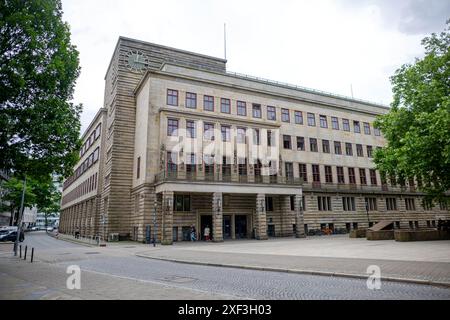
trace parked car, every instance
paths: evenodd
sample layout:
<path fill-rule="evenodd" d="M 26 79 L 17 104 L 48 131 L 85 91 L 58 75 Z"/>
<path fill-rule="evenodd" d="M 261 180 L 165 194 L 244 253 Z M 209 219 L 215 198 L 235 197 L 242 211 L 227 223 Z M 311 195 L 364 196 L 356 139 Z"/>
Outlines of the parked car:
<path fill-rule="evenodd" d="M 46 231 L 51 232 L 54 230 L 54 227 L 47 227 Z"/>
<path fill-rule="evenodd" d="M 4 229 L 0 230 L 0 242 L 4 242 L 9 241 L 15 242 L 17 237 L 17 228 L 15 229 Z M 25 237 L 24 234 L 23 230 L 19 238 L 20 243 L 21 242 L 23 242 Z"/>

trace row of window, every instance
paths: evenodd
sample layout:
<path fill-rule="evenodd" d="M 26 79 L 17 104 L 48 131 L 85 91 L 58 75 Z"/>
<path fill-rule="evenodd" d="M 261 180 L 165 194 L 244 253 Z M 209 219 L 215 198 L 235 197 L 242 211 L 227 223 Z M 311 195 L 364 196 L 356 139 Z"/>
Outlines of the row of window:
<path fill-rule="evenodd" d="M 89 168 L 99 160 L 99 147 L 97 147 L 87 158 L 75 171 L 73 175 L 66 179 L 66 180 L 63 185 L 63 191 L 67 188 L 86 172 Z"/>
<path fill-rule="evenodd" d="M 87 152 L 94 143 L 100 136 L 101 132 L 101 122 L 96 128 L 86 140 L 86 141 L 82 146 L 80 150 L 80 158 Z"/>
<path fill-rule="evenodd" d="M 97 189 L 97 185 L 98 174 L 96 173 L 95 173 L 71 191 L 62 197 L 62 205 L 64 205 Z"/>
<path fill-rule="evenodd" d="M 203 122 L 203 139 L 215 141 L 215 124 L 213 123 Z M 167 136 L 178 136 L 179 120 L 177 119 L 169 118 L 167 126 Z M 186 120 L 186 133 L 188 138 L 197 138 L 197 133 L 196 122 L 192 120 Z M 224 142 L 231 142 L 231 125 L 220 125 L 221 139 Z M 241 127 L 236 128 L 236 139 L 237 143 L 246 143 L 247 128 Z M 309 138 L 309 151 L 314 152 L 319 152 L 318 142 L 318 138 Z M 261 145 L 261 133 L 260 129 L 252 129 L 253 135 L 253 143 L 257 145 Z M 288 135 L 283 135 L 283 149 L 292 149 L 292 136 Z M 305 138 L 297 136 L 296 139 L 296 148 L 300 151 L 306 151 L 305 142 Z M 267 142 L 268 146 L 276 146 L 275 135 L 271 130 L 267 130 Z M 342 143 L 339 141 L 333 141 L 334 154 L 341 155 L 343 154 L 342 147 Z M 322 139 L 322 153 L 331 153 L 331 148 L 329 140 Z M 345 145 L 345 154 L 349 156 L 353 156 L 353 144 L 346 142 Z M 363 144 L 356 144 L 356 155 L 360 157 L 364 157 Z M 372 158 L 373 156 L 373 146 L 367 145 L 366 150 L 367 157 Z"/>
<path fill-rule="evenodd" d="M 340 166 L 335 167 L 336 176 L 337 180 L 335 181 L 339 184 L 356 184 L 356 179 L 355 168 L 348 167 L 344 172 L 344 167 Z M 325 177 L 325 183 L 334 183 L 334 167 L 325 165 L 324 167 Z M 320 166 L 317 164 L 312 164 L 311 166 L 313 182 L 320 183 L 322 180 L 320 170 Z M 308 165 L 300 163 L 299 166 L 299 177 L 303 179 L 304 182 L 308 182 Z M 368 181 L 365 168 L 358 168 L 359 176 L 359 181 L 361 185 L 367 185 Z M 293 163 L 287 162 L 285 163 L 286 177 L 294 178 Z M 376 170 L 374 169 L 369 169 L 369 177 L 371 185 L 378 185 Z M 344 174 L 346 170 L 347 175 Z"/>
<path fill-rule="evenodd" d="M 174 196 L 174 211 L 181 212 L 191 212 L 191 195 L 184 195 L 178 194 Z M 317 196 L 317 207 L 319 211 L 333 211 L 332 200 L 330 196 Z M 356 202 L 355 197 L 347 196 L 341 197 L 343 211 L 356 211 Z M 368 211 L 378 211 L 377 198 L 375 197 L 367 197 L 364 199 L 367 212 Z M 389 197 L 385 198 L 386 210 L 391 211 L 398 211 L 397 202 L 397 198 Z M 404 198 L 406 211 L 416 211 L 415 198 Z M 266 196 L 265 201 L 265 208 L 267 212 L 274 212 L 274 197 L 270 196 Z M 295 197 L 290 195 L 290 207 L 291 211 L 295 211 L 294 203 Z M 303 205 L 302 209 L 306 212 L 305 199 L 303 195 L 302 200 Z M 440 210 L 444 210 L 442 206 Z"/>
<path fill-rule="evenodd" d="M 357 133 L 361 133 L 361 122 L 355 120 L 351 121 L 347 119 L 331 116 L 331 128 L 334 130 L 341 130 L 350 132 L 351 130 L 350 126 L 353 124 L 353 132 Z M 167 89 L 167 104 L 171 106 L 179 106 L 179 90 Z M 197 109 L 197 93 L 187 92 L 185 104 L 186 108 Z M 214 103 L 215 99 L 213 96 L 203 95 L 203 110 L 215 112 L 215 107 Z M 220 111 L 227 114 L 231 114 L 231 100 L 226 98 L 220 98 Z M 236 101 L 236 114 L 240 116 L 247 116 L 247 103 L 243 101 Z M 267 116 L 267 120 L 276 121 L 277 117 L 276 107 L 272 106 L 266 106 Z M 252 103 L 252 114 L 253 118 L 262 118 L 262 109 L 261 104 Z M 291 123 L 291 110 L 285 108 L 281 108 L 281 122 Z M 294 124 L 304 125 L 303 111 L 294 111 Z M 308 126 L 316 127 L 316 114 L 312 113 L 307 113 L 307 122 Z M 319 115 L 319 124 L 321 128 L 329 128 L 328 121 L 329 116 L 323 115 Z M 372 132 L 370 123 L 363 121 L 362 126 L 363 130 L 366 135 L 371 135 Z M 375 136 L 380 136 L 381 134 L 379 129 L 374 127 L 373 130 Z"/>
<path fill-rule="evenodd" d="M 319 152 L 318 142 L 318 138 L 309 138 L 309 152 Z M 299 151 L 306 151 L 305 138 L 297 136 L 296 139 L 296 149 Z M 289 135 L 283 135 L 283 149 L 292 149 L 292 137 Z M 333 146 L 334 154 L 339 155 L 343 155 L 342 144 L 340 141 L 333 141 Z M 323 153 L 331 153 L 331 148 L 329 140 L 322 139 L 321 149 Z M 345 145 L 345 154 L 348 156 L 352 156 L 354 155 L 352 143 L 346 142 Z M 356 144 L 356 155 L 359 157 L 364 157 L 364 149 L 362 144 Z M 373 150 L 373 146 L 367 145 L 366 148 L 366 153 L 367 157 L 372 158 L 374 149 Z"/>

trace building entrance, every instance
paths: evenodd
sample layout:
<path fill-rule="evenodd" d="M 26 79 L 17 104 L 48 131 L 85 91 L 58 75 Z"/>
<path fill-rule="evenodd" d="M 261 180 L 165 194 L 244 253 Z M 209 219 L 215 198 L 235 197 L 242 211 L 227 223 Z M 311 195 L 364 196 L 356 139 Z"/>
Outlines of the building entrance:
<path fill-rule="evenodd" d="M 235 218 L 235 233 L 236 239 L 242 239 L 247 238 L 247 216 L 245 215 L 236 215 Z"/>
<path fill-rule="evenodd" d="M 224 239 L 231 239 L 232 237 L 232 235 L 231 230 L 232 232 L 231 216 L 224 216 L 223 219 L 223 235 Z"/>
<path fill-rule="evenodd" d="M 200 235 L 200 239 L 204 241 L 206 240 L 204 234 L 204 233 L 206 226 L 208 226 L 210 230 L 210 239 L 212 239 L 214 235 L 213 236 L 212 220 L 212 216 L 201 216 L 200 230 L 198 230 L 198 232 Z"/>

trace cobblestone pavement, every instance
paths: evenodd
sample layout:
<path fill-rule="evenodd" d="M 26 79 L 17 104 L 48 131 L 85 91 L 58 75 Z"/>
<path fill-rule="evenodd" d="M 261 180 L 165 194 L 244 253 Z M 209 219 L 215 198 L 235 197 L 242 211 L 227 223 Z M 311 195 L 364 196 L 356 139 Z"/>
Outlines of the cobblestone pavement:
<path fill-rule="evenodd" d="M 424 285 L 383 281 L 380 290 L 367 290 L 366 280 L 360 279 L 308 275 L 183 264 L 137 257 L 132 255 L 148 247 L 140 245 L 111 246 L 106 248 L 80 246 L 75 244 L 60 241 L 49 237 L 44 234 L 38 234 L 28 237 L 27 244 L 36 248 L 36 264 L 6 255 L 0 255 L 0 299 L 14 298 L 19 299 L 235 299 L 239 298 L 256 299 L 450 299 L 450 290 L 446 288 Z M 82 271 L 81 282 L 81 290 L 66 290 L 65 283 L 67 278 L 66 269 L 70 265 L 79 265 Z M 165 250 L 161 247 L 157 247 L 154 252 Z"/>

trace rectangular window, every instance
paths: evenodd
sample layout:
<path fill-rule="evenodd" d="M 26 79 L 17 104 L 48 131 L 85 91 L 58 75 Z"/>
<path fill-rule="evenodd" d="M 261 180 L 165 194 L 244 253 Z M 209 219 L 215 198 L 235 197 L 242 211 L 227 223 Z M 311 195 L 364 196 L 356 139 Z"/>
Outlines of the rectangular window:
<path fill-rule="evenodd" d="M 325 182 L 328 183 L 333 183 L 332 167 L 330 166 L 325 166 Z"/>
<path fill-rule="evenodd" d="M 348 168 L 349 185 L 350 184 L 356 184 L 356 180 L 354 168 Z"/>
<path fill-rule="evenodd" d="M 178 120 L 176 119 L 168 119 L 167 135 L 170 136 L 178 136 Z"/>
<path fill-rule="evenodd" d="M 275 121 L 276 119 L 276 108 L 272 106 L 267 106 L 267 118 L 268 120 L 272 120 Z"/>
<path fill-rule="evenodd" d="M 246 143 L 246 130 L 247 129 L 243 128 L 238 127 L 237 130 L 237 143 Z"/>
<path fill-rule="evenodd" d="M 190 195 L 174 195 L 174 211 L 181 212 L 188 212 L 191 210 L 190 207 L 191 202 Z"/>
<path fill-rule="evenodd" d="M 321 115 L 319 116 L 320 118 L 320 127 L 323 128 L 328 128 L 327 117 L 325 115 Z"/>
<path fill-rule="evenodd" d="M 313 178 L 313 182 L 320 182 L 320 170 L 319 165 L 314 165 L 313 163 L 312 168 Z"/>
<path fill-rule="evenodd" d="M 296 138 L 297 140 L 297 150 L 300 151 L 305 151 L 305 141 L 304 137 L 298 137 Z"/>
<path fill-rule="evenodd" d="M 270 197 L 266 196 L 265 201 L 266 205 L 265 208 L 266 206 L 266 211 L 270 212 L 274 211 L 273 198 L 274 197 Z"/>
<path fill-rule="evenodd" d="M 374 135 L 377 136 L 381 136 L 381 134 L 380 129 L 379 129 L 375 127 L 374 128 Z"/>
<path fill-rule="evenodd" d="M 370 135 L 371 133 L 370 124 L 365 122 L 363 124 L 364 128 L 364 132 L 366 135 Z"/>
<path fill-rule="evenodd" d="M 339 122 L 337 117 L 331 117 L 332 125 L 332 129 L 337 130 L 339 130 Z"/>
<path fill-rule="evenodd" d="M 177 153 L 167 152 L 167 169 L 169 174 L 176 174 L 177 172 Z"/>
<path fill-rule="evenodd" d="M 167 104 L 170 105 L 174 106 L 178 106 L 178 92 L 179 91 L 175 90 L 168 89 L 167 92 Z"/>
<path fill-rule="evenodd" d="M 303 122 L 303 115 L 301 111 L 295 111 L 294 116 L 295 114 L 295 123 L 297 124 L 301 124 L 302 126 Z"/>
<path fill-rule="evenodd" d="M 258 129 L 253 129 L 253 143 L 256 145 L 260 145 L 260 130 Z"/>
<path fill-rule="evenodd" d="M 343 126 L 343 130 L 346 131 L 350 131 L 350 124 L 348 119 L 342 119 Z"/>
<path fill-rule="evenodd" d="M 355 198 L 353 197 L 342 197 L 343 210 L 346 211 L 355 211 L 356 209 L 355 202 Z"/>
<path fill-rule="evenodd" d="M 292 149 L 291 142 L 291 136 L 289 135 L 283 135 L 283 148 L 286 149 Z"/>
<path fill-rule="evenodd" d="M 360 122 L 358 121 L 353 121 L 354 128 L 354 132 L 357 133 L 361 133 Z"/>
<path fill-rule="evenodd" d="M 330 147 L 329 140 L 322 140 L 322 149 L 323 153 L 330 153 Z"/>
<path fill-rule="evenodd" d="M 374 197 L 366 197 L 365 199 L 366 209 L 369 211 L 377 211 L 377 199 Z"/>
<path fill-rule="evenodd" d="M 222 113 L 226 113 L 230 114 L 231 112 L 231 106 L 230 99 L 221 98 L 221 111 Z"/>
<path fill-rule="evenodd" d="M 311 126 L 316 126 L 315 119 L 315 114 L 311 113 L 308 113 L 307 115 L 308 121 L 308 125 Z"/>
<path fill-rule="evenodd" d="M 190 138 L 196 138 L 196 125 L 194 121 L 188 120 L 187 122 L 186 120 L 186 125 L 187 137 Z"/>
<path fill-rule="evenodd" d="M 215 139 L 214 134 L 214 128 L 215 128 L 214 124 L 210 123 L 204 123 L 204 135 L 203 133 L 204 140 L 211 140 L 211 141 Z"/>
<path fill-rule="evenodd" d="M 224 142 L 229 142 L 231 139 L 231 130 L 230 126 L 221 126 L 221 130 L 222 140 Z"/>
<path fill-rule="evenodd" d="M 321 211 L 332 211 L 331 202 L 331 197 L 323 197 L 319 196 L 317 197 L 318 205 L 318 210 Z"/>
<path fill-rule="evenodd" d="M 387 198 L 385 199 L 386 203 L 386 207 L 388 211 L 396 211 L 397 209 L 397 203 L 396 198 Z"/>
<path fill-rule="evenodd" d="M 285 162 L 285 166 L 286 176 L 287 179 L 291 179 L 292 180 L 294 178 L 293 165 L 291 162 Z"/>
<path fill-rule="evenodd" d="M 411 211 L 416 210 L 415 205 L 415 203 L 414 198 L 405 198 L 405 204 L 406 210 Z"/>
<path fill-rule="evenodd" d="M 93 163 L 96 163 L 99 159 L 99 147 L 98 147 L 94 150 L 93 155 Z"/>
<path fill-rule="evenodd" d="M 353 156 L 352 145 L 351 143 L 347 143 L 345 144 L 346 146 L 346 155 L 349 156 Z"/>
<path fill-rule="evenodd" d="M 373 147 L 371 146 L 367 146 L 367 155 L 369 158 L 373 158 Z"/>
<path fill-rule="evenodd" d="M 303 182 L 307 182 L 308 181 L 307 176 L 307 165 L 305 164 L 299 164 L 299 176 L 302 180 L 303 178 Z"/>
<path fill-rule="evenodd" d="M 214 111 L 214 97 L 212 96 L 205 95 L 204 98 L 204 110 L 207 111 Z"/>
<path fill-rule="evenodd" d="M 318 152 L 318 148 L 317 139 L 315 138 L 309 138 L 310 144 L 310 151 L 313 152 Z"/>
<path fill-rule="evenodd" d="M 371 185 L 377 185 L 377 179 L 376 170 L 374 169 L 370 169 L 370 173 Z"/>
<path fill-rule="evenodd" d="M 336 141 L 334 143 L 334 150 L 335 154 L 340 155 L 342 154 L 342 150 L 341 143 L 342 142 Z"/>
<path fill-rule="evenodd" d="M 281 109 L 281 117 L 283 122 L 290 122 L 290 114 L 288 109 Z"/>
<path fill-rule="evenodd" d="M 189 154 L 187 154 L 186 161 L 186 173 L 188 177 L 192 177 L 195 175 L 196 169 L 196 160 L 194 152 Z"/>
<path fill-rule="evenodd" d="M 356 144 L 356 148 L 357 154 L 358 157 L 362 157 L 364 156 L 363 153 L 363 146 L 360 144 Z"/>
<path fill-rule="evenodd" d="M 186 95 L 186 107 L 189 108 L 196 109 L 197 107 L 197 95 L 198 94 L 194 93 L 187 92 Z"/>
<path fill-rule="evenodd" d="M 244 116 L 248 115 L 247 114 L 246 102 L 241 101 L 237 101 L 237 115 Z"/>
<path fill-rule="evenodd" d="M 366 170 L 362 168 L 359 169 L 360 179 L 360 184 L 363 185 L 367 185 Z"/>
<path fill-rule="evenodd" d="M 136 179 L 139 179 L 140 177 L 140 171 L 141 161 L 141 157 L 138 157 L 137 160 L 137 170 Z"/>
<path fill-rule="evenodd" d="M 253 104 L 252 107 L 253 118 L 261 118 L 261 105 L 259 104 Z"/>
<path fill-rule="evenodd" d="M 344 169 L 343 167 L 338 167 L 336 168 L 337 170 L 337 179 L 339 184 L 345 184 Z"/>

